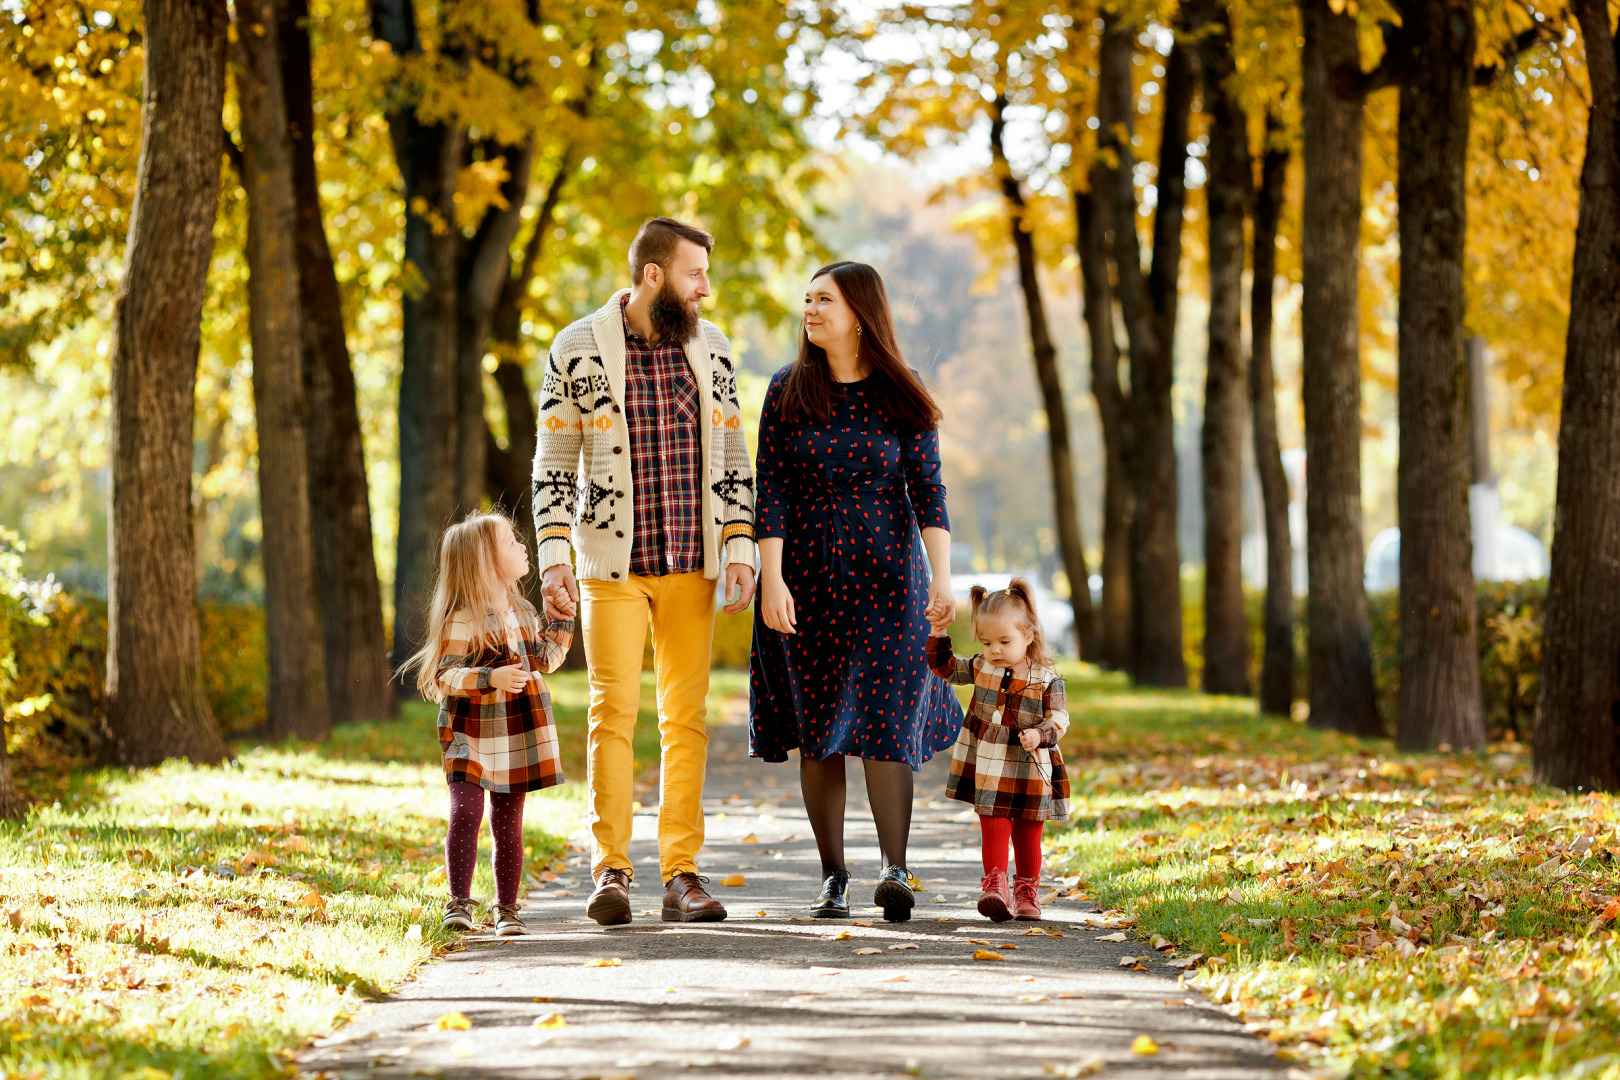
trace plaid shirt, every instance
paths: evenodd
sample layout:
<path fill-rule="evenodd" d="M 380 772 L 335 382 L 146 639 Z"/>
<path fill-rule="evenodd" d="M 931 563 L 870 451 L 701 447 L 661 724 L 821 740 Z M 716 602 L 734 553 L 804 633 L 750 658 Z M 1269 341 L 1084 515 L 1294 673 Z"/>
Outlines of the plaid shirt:
<path fill-rule="evenodd" d="M 625 402 L 634 486 L 634 532 L 629 573 L 644 576 L 697 572 L 703 570 L 703 533 L 701 519 L 703 465 L 699 430 L 700 408 L 697 389 L 681 342 L 663 341 L 656 347 L 632 329 L 626 314 L 624 324 L 625 348 Z M 629 299 L 627 293 L 621 300 L 621 313 Z"/>

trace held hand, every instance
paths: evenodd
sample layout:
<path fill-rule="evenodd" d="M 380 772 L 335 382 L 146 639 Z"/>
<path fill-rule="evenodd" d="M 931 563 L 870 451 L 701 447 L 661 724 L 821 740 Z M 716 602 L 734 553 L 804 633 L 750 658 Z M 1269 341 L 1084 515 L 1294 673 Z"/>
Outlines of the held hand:
<path fill-rule="evenodd" d="M 1039 747 L 1041 740 L 1041 734 L 1036 728 L 1027 728 L 1019 732 L 1019 740 L 1024 749 L 1032 752 Z"/>
<path fill-rule="evenodd" d="M 490 678 L 490 684 L 492 688 L 506 693 L 516 693 L 524 689 L 530 680 L 530 675 L 521 666 L 509 665 L 493 669 Z"/>
<path fill-rule="evenodd" d="M 795 634 L 796 616 L 793 598 L 790 591 L 780 576 L 767 575 L 759 591 L 759 597 L 761 616 L 769 628 L 785 634 Z"/>
<path fill-rule="evenodd" d="M 564 563 L 547 568 L 542 577 L 541 589 L 546 617 L 550 619 L 573 619 L 576 615 L 579 589 L 571 568 L 568 564 Z"/>
<path fill-rule="evenodd" d="M 948 584 L 937 579 L 930 583 L 928 592 L 929 602 L 924 612 L 934 632 L 931 636 L 943 636 L 949 629 L 955 618 L 956 610 L 956 602 Z"/>
<path fill-rule="evenodd" d="M 752 603 L 756 589 L 756 581 L 754 568 L 748 564 L 734 562 L 727 566 L 725 574 L 725 594 L 728 600 L 736 589 L 738 598 L 726 604 L 722 611 L 728 614 L 735 614 L 746 610 Z"/>

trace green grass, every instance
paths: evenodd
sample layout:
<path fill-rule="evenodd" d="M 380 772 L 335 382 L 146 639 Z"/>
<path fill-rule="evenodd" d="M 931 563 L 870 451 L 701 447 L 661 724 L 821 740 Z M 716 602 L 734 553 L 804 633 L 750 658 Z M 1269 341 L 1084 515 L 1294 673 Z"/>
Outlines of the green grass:
<path fill-rule="evenodd" d="M 1188 978 L 1304 1066 L 1331 1075 L 1414 1077 L 1620 1076 L 1620 1025 L 1620 946 L 1613 933 L 1617 804 L 1609 797 L 1565 794 L 1529 783 L 1525 747 L 1509 742 L 1476 754 L 1396 755 L 1389 740 L 1363 741 L 1256 714 L 1252 702 L 1180 692 L 1133 691 L 1120 679 L 1067 667 L 1073 728 L 1063 745 L 1077 796 L 1069 830 L 1052 832 L 1055 869 L 1079 875 L 1076 892 L 1134 915 L 1141 936 L 1167 938 L 1168 956 L 1203 955 Z"/>
<path fill-rule="evenodd" d="M 0 1077 L 85 1077 L 260 1077 L 284 1071 L 284 1052 L 336 1028 L 365 1001 L 393 988 L 452 940 L 437 931 L 443 888 L 444 783 L 432 707 L 412 705 L 395 721 L 343 725 L 321 746 L 238 745 L 235 763 L 215 770 L 176 762 L 150 770 L 84 770 L 54 779 L 51 805 L 37 806 L 22 824 L 0 825 Z M 584 673 L 550 675 L 569 784 L 529 798 L 525 827 L 528 871 L 541 873 L 563 850 L 562 838 L 580 823 L 586 702 Z M 658 743 L 650 675 L 634 744 L 639 768 L 655 766 Z M 715 672 L 710 697 L 711 715 L 746 686 L 745 673 Z M 494 893 L 487 858 L 475 877 L 474 895 Z"/>

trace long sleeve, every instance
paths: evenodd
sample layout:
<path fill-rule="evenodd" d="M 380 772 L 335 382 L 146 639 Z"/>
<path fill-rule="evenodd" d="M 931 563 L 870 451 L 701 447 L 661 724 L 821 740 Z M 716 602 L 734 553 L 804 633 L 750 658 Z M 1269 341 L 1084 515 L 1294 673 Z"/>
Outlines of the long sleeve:
<path fill-rule="evenodd" d="M 542 673 L 555 672 L 563 663 L 571 646 L 575 624 L 573 619 L 555 619 L 543 623 L 536 609 L 527 601 L 522 601 L 522 609 L 525 616 L 526 636 L 530 637 L 529 649 L 533 668 Z"/>
<path fill-rule="evenodd" d="M 560 335 L 549 350 L 540 393 L 540 409 L 532 483 L 532 506 L 536 531 L 538 569 L 543 571 L 551 566 L 570 562 L 571 530 L 576 508 L 581 449 L 583 444 L 583 422 L 573 370 L 582 361 L 565 348 Z"/>
<path fill-rule="evenodd" d="M 781 538 L 786 536 L 783 478 L 782 474 L 784 426 L 779 418 L 778 411 L 784 371 L 772 377 L 762 408 L 755 464 L 755 531 L 758 538 Z"/>
<path fill-rule="evenodd" d="M 714 377 L 721 383 L 722 411 L 721 435 L 723 471 L 718 493 L 722 499 L 721 566 L 736 562 L 755 564 L 756 507 L 755 481 L 742 422 L 734 366 L 729 353 L 729 342 L 715 330 L 725 348 L 716 350 L 714 357 Z"/>
<path fill-rule="evenodd" d="M 476 666 L 477 655 L 472 646 L 473 629 L 470 618 L 463 612 L 456 612 L 450 621 L 441 644 L 435 679 L 438 686 L 448 696 L 469 696 L 490 690 L 490 677 L 494 669 L 488 666 Z"/>
<path fill-rule="evenodd" d="M 1037 728 L 1042 734 L 1041 746 L 1049 748 L 1057 745 L 1070 726 L 1070 719 L 1066 709 L 1066 690 L 1063 678 L 1054 675 L 1042 694 L 1043 718 Z"/>
<path fill-rule="evenodd" d="M 966 685 L 974 682 L 973 658 L 965 658 L 954 654 L 950 636 L 928 636 L 926 646 L 928 663 L 931 671 L 940 678 L 954 685 Z"/>
<path fill-rule="evenodd" d="M 946 489 L 941 476 L 941 463 L 939 451 L 938 430 L 934 428 L 912 435 L 902 435 L 903 464 L 908 494 L 913 507 L 919 529 L 933 527 L 950 530 L 946 502 Z"/>

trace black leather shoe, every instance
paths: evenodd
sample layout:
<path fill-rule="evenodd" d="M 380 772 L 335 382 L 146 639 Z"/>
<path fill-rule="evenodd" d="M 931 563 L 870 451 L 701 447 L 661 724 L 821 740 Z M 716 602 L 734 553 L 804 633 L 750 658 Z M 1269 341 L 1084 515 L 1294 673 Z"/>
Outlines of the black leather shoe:
<path fill-rule="evenodd" d="M 909 884 L 909 874 L 903 866 L 888 866 L 883 871 L 875 890 L 873 902 L 883 909 L 883 918 L 889 922 L 909 922 L 915 902 L 914 895 Z"/>
<path fill-rule="evenodd" d="M 812 915 L 817 918 L 845 918 L 849 916 L 849 887 L 850 876 L 847 871 L 840 871 L 828 876 L 824 881 L 820 893 L 809 907 Z"/>

